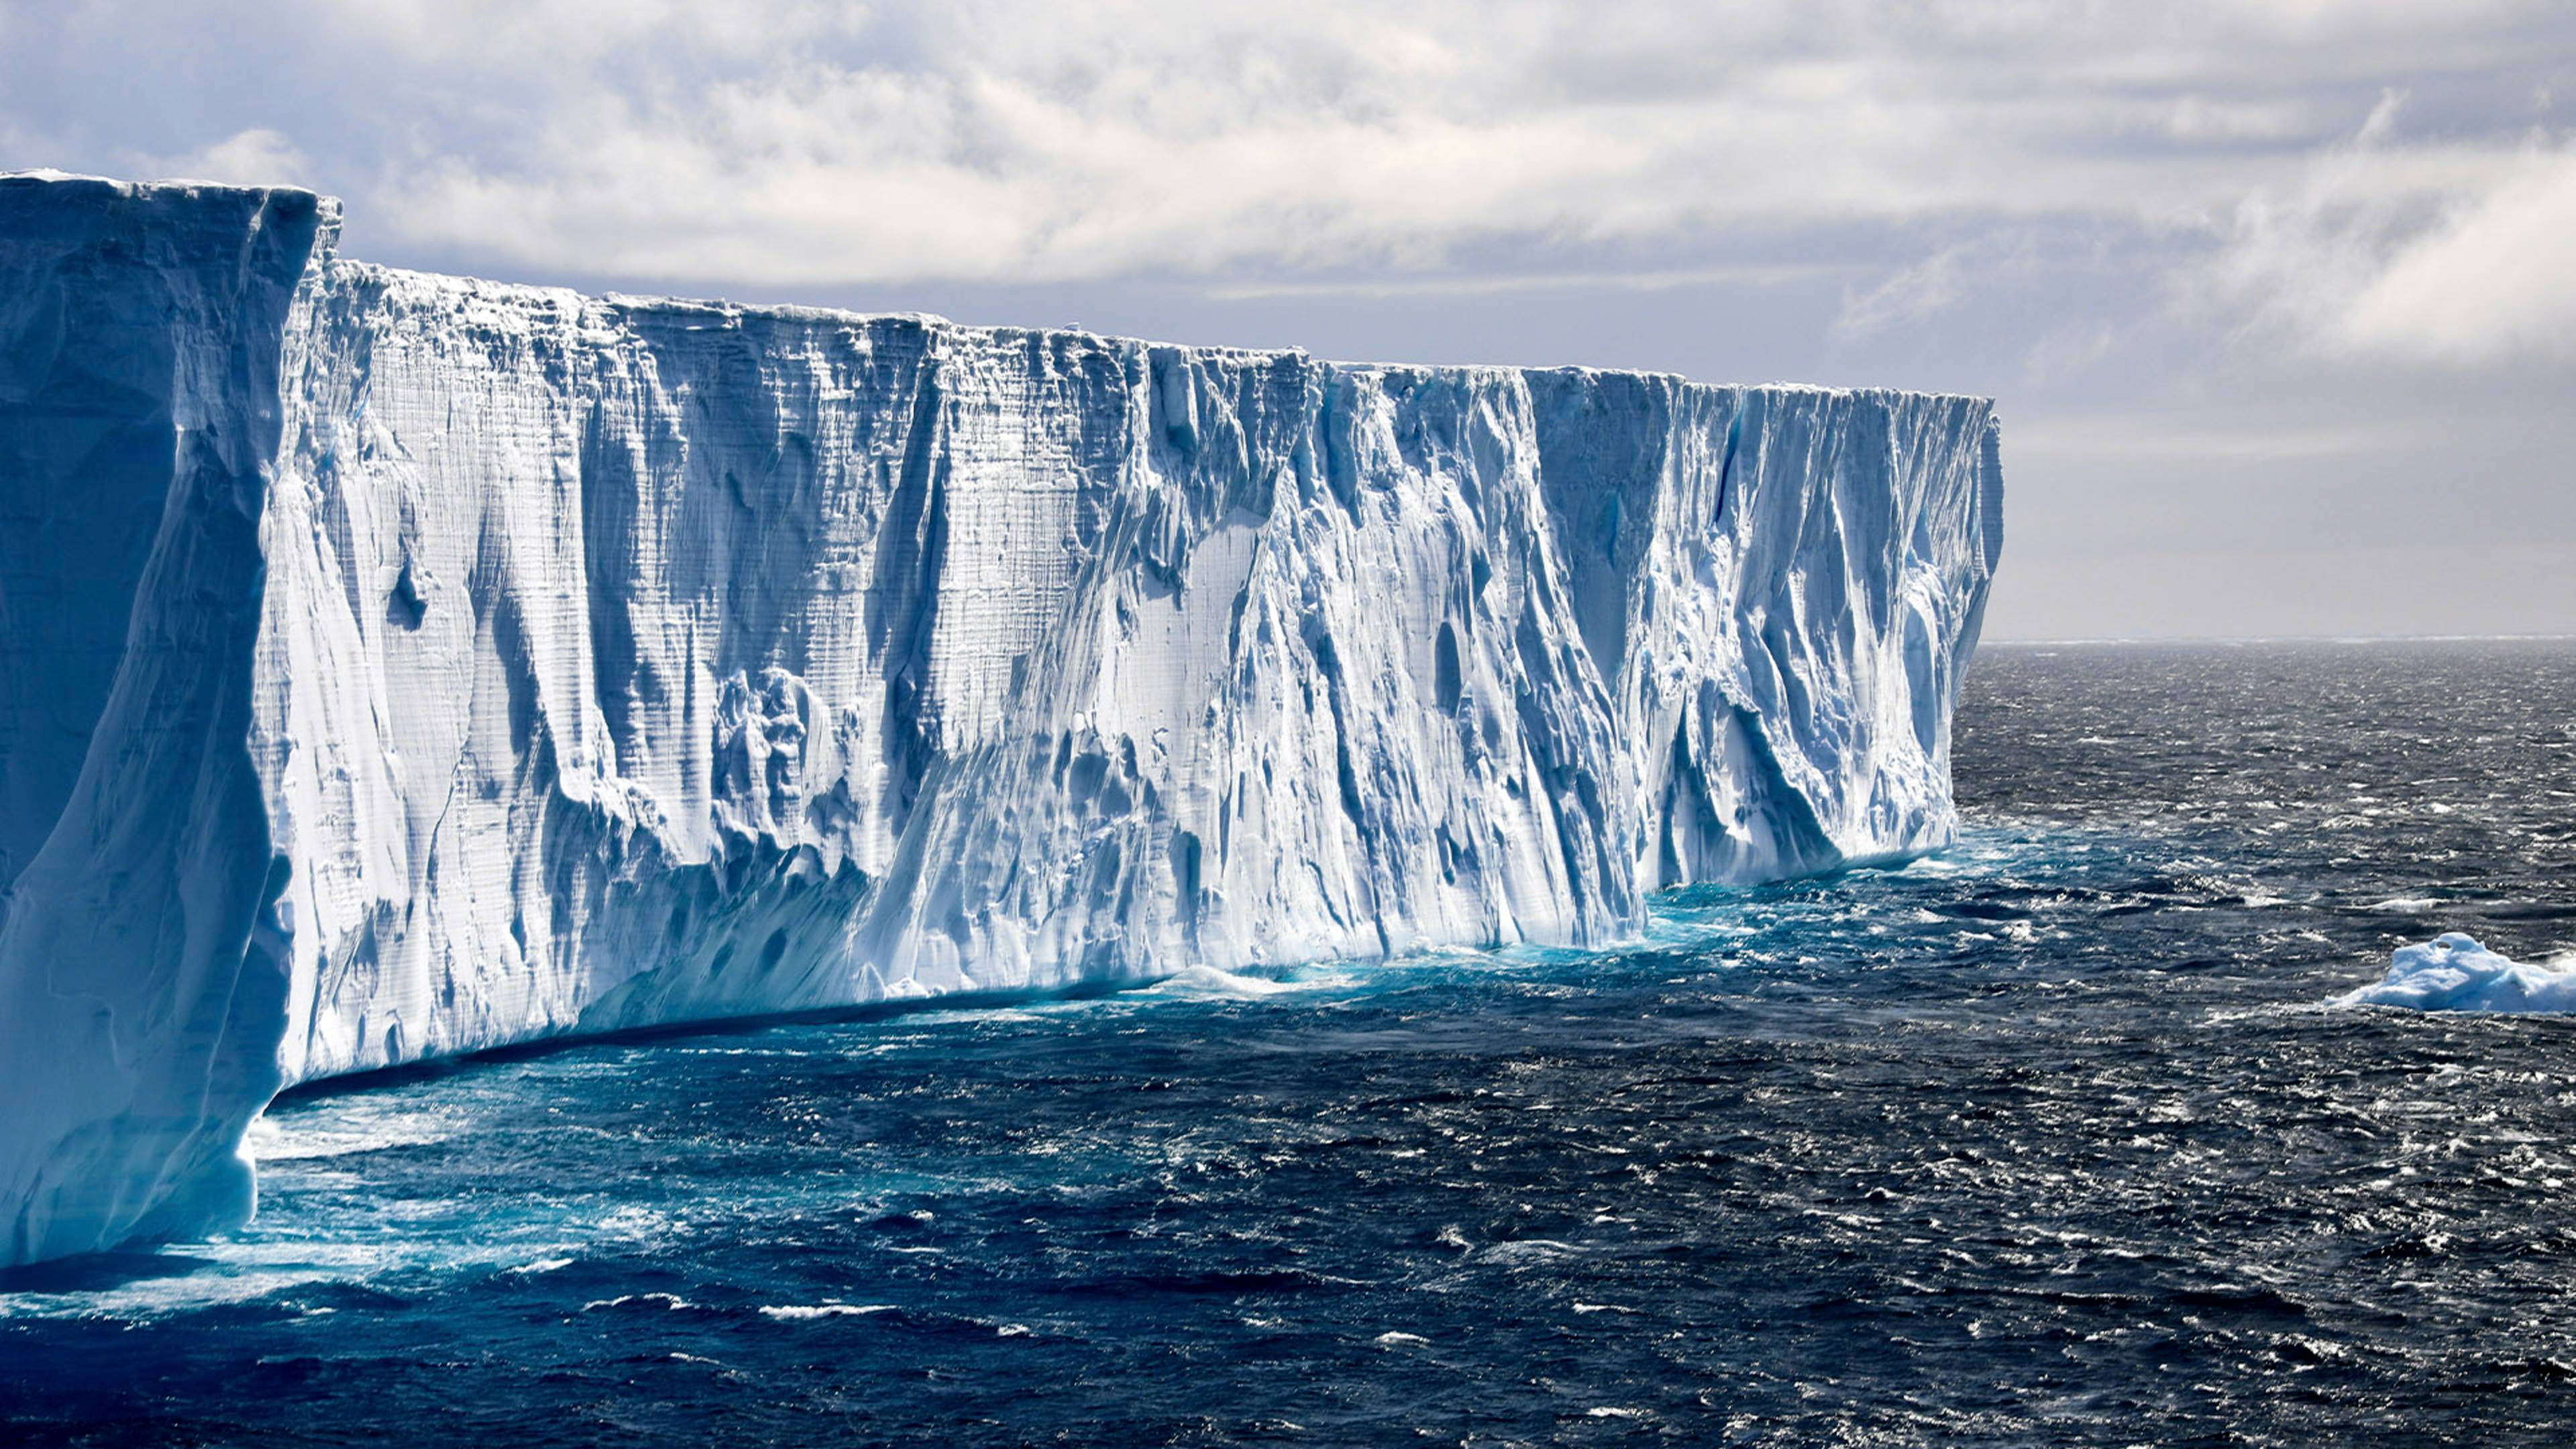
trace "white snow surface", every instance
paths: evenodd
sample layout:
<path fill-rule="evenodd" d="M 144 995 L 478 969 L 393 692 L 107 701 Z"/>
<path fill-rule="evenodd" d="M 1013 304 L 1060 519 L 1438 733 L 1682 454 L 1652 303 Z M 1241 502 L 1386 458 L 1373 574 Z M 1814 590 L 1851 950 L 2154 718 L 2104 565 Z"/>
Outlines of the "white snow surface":
<path fill-rule="evenodd" d="M 2002 540 L 1997 428 L 1986 400 L 1873 391 L 1720 387 L 1615 371 L 1385 367 L 896 316 L 610 297 L 401 272 L 337 257 L 338 204 L 303 192 L 4 176 L 0 185 L 0 1010 L 0 1262 L 28 1261 L 237 1222 L 254 1201 L 245 1127 L 285 1084 L 535 1038 L 732 1015 L 1511 942 L 1599 945 L 1637 932 L 1658 887 L 1776 877 L 1925 850 L 1951 838 L 1948 717 Z"/>
<path fill-rule="evenodd" d="M 2559 964 L 2523 964 L 2489 950 L 2468 934 L 2450 931 L 2427 943 L 2397 948 L 2384 979 L 2337 998 L 2337 1004 L 2393 1006 L 2420 1010 L 2507 1013 L 2555 1013 L 2576 1011 L 2576 961 Z"/>

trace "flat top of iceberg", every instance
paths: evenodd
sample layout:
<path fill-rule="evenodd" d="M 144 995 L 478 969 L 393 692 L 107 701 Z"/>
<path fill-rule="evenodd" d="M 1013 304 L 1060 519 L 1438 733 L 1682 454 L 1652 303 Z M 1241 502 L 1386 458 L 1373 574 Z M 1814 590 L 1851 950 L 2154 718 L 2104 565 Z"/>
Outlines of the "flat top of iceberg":
<path fill-rule="evenodd" d="M 1316 360 L 1303 348 L 1252 348 L 1163 342 L 1080 328 L 969 324 L 926 312 L 869 312 L 796 304 L 754 304 L 612 291 L 596 296 L 574 289 L 434 273 L 341 259 L 337 264 L 378 274 L 397 285 L 473 295 L 501 303 L 541 304 L 546 311 L 571 312 L 598 305 L 620 313 L 682 317 L 701 314 L 712 327 L 726 328 L 764 321 L 808 325 L 905 325 L 1004 342 L 1040 337 L 1078 339 L 1120 352 L 1175 347 L 1198 357 L 1260 362 L 1284 359 Z M 1538 367 L 1320 360 L 1320 365 L 1339 371 L 1393 376 L 1414 375 L 1469 379 L 1537 373 L 1648 378 L 1692 387 L 1737 388 L 1857 399 L 1992 400 L 1974 395 L 1889 388 L 1841 387 L 1782 381 L 1759 384 L 1709 384 L 1675 372 L 1568 365 Z M 306 198 L 335 219 L 342 209 L 338 199 L 294 186 L 251 186 L 191 179 L 128 181 L 43 168 L 24 171 L 0 171 L 0 193 L 14 183 L 98 189 L 137 200 L 158 192 L 200 195 L 211 192 Z"/>

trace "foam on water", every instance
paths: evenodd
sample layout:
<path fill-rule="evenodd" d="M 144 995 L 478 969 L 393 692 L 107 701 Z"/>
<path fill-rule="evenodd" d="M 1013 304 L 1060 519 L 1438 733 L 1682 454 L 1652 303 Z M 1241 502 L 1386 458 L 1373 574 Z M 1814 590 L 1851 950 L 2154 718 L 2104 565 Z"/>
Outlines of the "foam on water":
<path fill-rule="evenodd" d="M 785 1321 L 802 1321 L 845 1316 L 858 1317 L 899 1311 L 898 1306 L 890 1304 L 868 1304 L 860 1305 L 828 1303 L 817 1305 L 762 1305 L 758 1310 L 763 1317 Z"/>
<path fill-rule="evenodd" d="M 406 1108 L 398 1095 L 353 1098 L 344 1109 L 323 1122 L 297 1117 L 289 1127 L 266 1115 L 254 1120 L 247 1133 L 244 1150 L 262 1164 L 320 1160 L 445 1141 L 459 1127 L 455 1122 Z"/>
<path fill-rule="evenodd" d="M 1234 972 L 1207 965 L 1191 965 L 1157 982 L 1150 990 L 1168 995 L 1253 1000 L 1317 988 L 1327 984 L 1346 984 L 1354 978 L 1343 972 L 1297 980 Z"/>

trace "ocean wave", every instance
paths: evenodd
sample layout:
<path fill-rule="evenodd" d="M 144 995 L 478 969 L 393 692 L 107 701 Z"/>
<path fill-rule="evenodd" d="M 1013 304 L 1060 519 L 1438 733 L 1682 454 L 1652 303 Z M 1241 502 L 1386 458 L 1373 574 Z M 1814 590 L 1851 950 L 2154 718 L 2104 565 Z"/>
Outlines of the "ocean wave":
<path fill-rule="evenodd" d="M 1151 990 L 1166 995 L 1202 998 L 1237 999 L 1259 999 L 1313 989 L 1323 983 L 1280 979 L 1231 972 L 1203 964 L 1194 964 L 1155 983 Z"/>
<path fill-rule="evenodd" d="M 456 1122 L 443 1115 L 404 1110 L 387 1099 L 354 1102 L 327 1117 L 299 1116 L 291 1125 L 267 1114 L 253 1120 L 245 1136 L 244 1148 L 259 1163 L 321 1160 L 398 1148 L 430 1145 L 450 1140 L 460 1128 Z"/>
<path fill-rule="evenodd" d="M 666 1292 L 646 1292 L 648 1293 L 620 1295 L 606 1299 L 588 1301 L 581 1306 L 580 1311 L 586 1313 L 600 1309 L 617 1309 L 631 1306 L 646 1307 L 656 1306 L 667 1311 L 687 1310 L 695 1305 L 677 1295 Z"/>
<path fill-rule="evenodd" d="M 859 1304 L 826 1303 L 813 1305 L 763 1305 L 758 1310 L 762 1316 L 778 1321 L 804 1321 L 847 1316 L 865 1316 L 898 1311 L 897 1306 L 889 1304 Z"/>

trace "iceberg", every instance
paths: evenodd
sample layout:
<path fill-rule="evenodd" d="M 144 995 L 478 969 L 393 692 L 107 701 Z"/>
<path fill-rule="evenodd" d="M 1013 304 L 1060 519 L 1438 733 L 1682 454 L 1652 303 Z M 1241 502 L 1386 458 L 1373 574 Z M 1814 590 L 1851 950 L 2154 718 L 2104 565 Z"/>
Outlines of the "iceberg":
<path fill-rule="evenodd" d="M 339 205 L 308 192 L 27 174 L 0 186 L 0 1093 L 0 1264 L 237 1223 L 255 1202 L 245 1129 L 278 1090 L 301 1081 L 567 1034 L 949 994 L 1022 992 L 1459 945 L 1611 943 L 1640 930 L 1650 893 L 1680 883 L 1774 878 L 1933 849 L 1953 836 L 1948 721 L 2002 542 L 1998 428 L 1987 400 L 1570 369 L 1383 366 L 889 315 L 608 296 L 398 271 L 338 255 Z"/>
<path fill-rule="evenodd" d="M 2546 965 L 2520 963 L 2491 951 L 2467 933 L 2448 932 L 2429 942 L 2397 948 L 2384 978 L 2336 998 L 2336 1005 L 2375 1005 L 2435 1011 L 2503 1013 L 2555 1013 L 2576 1011 L 2576 964 Z"/>

